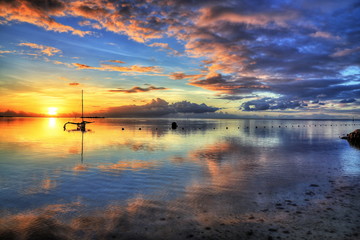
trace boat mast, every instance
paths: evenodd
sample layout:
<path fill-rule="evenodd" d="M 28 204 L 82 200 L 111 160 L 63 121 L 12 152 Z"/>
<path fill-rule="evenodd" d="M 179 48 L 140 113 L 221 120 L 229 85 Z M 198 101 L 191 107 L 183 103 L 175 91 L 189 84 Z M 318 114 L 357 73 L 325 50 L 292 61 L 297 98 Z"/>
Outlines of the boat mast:
<path fill-rule="evenodd" d="M 84 117 L 83 112 L 84 111 L 83 104 L 83 89 L 82 92 L 82 122 Z"/>

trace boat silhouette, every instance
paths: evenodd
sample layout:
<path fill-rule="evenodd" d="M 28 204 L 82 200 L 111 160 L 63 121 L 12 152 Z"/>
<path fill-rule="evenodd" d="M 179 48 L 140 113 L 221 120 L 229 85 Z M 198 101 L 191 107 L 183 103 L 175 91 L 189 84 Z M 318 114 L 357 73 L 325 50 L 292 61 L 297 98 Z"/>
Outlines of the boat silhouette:
<path fill-rule="evenodd" d="M 81 117 L 82 121 L 80 122 L 70 122 L 70 121 L 65 123 L 63 127 L 65 132 L 67 130 L 66 128 L 67 124 L 77 125 L 76 126 L 78 127 L 75 129 L 71 131 L 80 131 L 85 132 L 86 130 L 86 124 L 91 123 L 93 123 L 94 122 L 84 121 L 84 111 L 83 90 L 82 91 L 82 112 Z"/>

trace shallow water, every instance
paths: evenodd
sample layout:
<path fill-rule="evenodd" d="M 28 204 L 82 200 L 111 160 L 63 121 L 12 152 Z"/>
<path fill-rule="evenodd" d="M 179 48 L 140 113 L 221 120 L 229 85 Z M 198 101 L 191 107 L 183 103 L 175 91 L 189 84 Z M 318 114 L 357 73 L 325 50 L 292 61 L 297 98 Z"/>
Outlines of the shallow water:
<path fill-rule="evenodd" d="M 0 123 L 0 203 L 1 223 L 16 222 L 17 231 L 26 232 L 43 224 L 38 218 L 50 220 L 52 228 L 70 227 L 72 236 L 83 238 L 109 234 L 119 230 L 130 233 L 151 230 L 150 236 L 161 236 L 177 229 L 188 229 L 187 224 L 209 225 L 213 221 L 230 221 L 233 216 L 267 208 L 271 204 L 282 199 L 295 199 L 302 198 L 307 187 L 312 184 L 320 185 L 325 192 L 329 186 L 329 176 L 360 176 L 360 150 L 338 137 L 360 127 L 358 122 L 348 121 L 292 120 L 194 120 L 186 119 L 176 120 L 179 126 L 177 130 L 170 130 L 172 120 L 162 119 L 95 119 L 86 132 L 72 131 L 63 131 L 62 125 L 69 119 L 45 118 L 1 118 Z"/>

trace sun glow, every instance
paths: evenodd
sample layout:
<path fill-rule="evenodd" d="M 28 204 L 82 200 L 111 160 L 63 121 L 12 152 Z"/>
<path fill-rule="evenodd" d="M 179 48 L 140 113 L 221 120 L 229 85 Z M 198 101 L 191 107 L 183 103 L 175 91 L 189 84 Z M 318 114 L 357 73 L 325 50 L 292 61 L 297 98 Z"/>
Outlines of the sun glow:
<path fill-rule="evenodd" d="M 57 110 L 59 110 L 55 107 L 49 107 L 48 110 L 48 115 L 54 116 L 57 115 Z"/>

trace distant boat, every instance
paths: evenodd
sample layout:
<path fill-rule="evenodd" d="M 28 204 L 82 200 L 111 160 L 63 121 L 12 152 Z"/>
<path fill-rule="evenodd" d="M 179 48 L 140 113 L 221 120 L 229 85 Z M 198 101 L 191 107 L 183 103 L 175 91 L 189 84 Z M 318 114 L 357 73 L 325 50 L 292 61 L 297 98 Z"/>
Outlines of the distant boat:
<path fill-rule="evenodd" d="M 86 130 L 86 124 L 89 123 L 94 123 L 92 122 L 84 121 L 84 112 L 83 95 L 83 89 L 82 91 L 82 113 L 81 117 L 82 121 L 80 122 L 69 122 L 65 123 L 63 127 L 65 132 L 66 128 L 67 123 L 68 124 L 72 124 L 77 126 L 77 129 L 75 130 L 85 132 Z"/>

